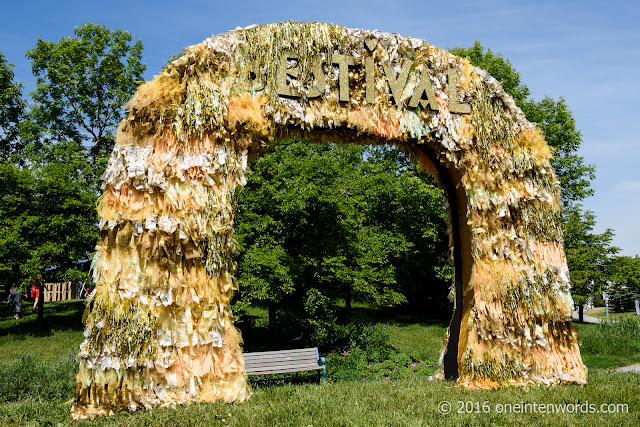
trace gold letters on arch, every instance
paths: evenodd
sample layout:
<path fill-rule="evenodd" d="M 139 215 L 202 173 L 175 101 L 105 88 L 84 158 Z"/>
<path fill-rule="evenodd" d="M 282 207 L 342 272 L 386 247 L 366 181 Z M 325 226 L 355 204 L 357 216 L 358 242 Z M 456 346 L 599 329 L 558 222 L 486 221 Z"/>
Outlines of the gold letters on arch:
<path fill-rule="evenodd" d="M 104 175 L 104 193 L 99 203 L 100 237 L 92 266 L 96 287 L 85 322 L 85 340 L 81 346 L 73 415 L 77 418 L 169 404 L 220 400 L 240 402 L 250 397 L 238 333 L 233 325 L 230 301 L 237 287 L 232 256 L 236 193 L 244 186 L 247 162 L 278 140 L 295 135 L 314 141 L 356 142 L 362 144 L 395 144 L 410 152 L 420 167 L 449 182 L 451 232 L 457 234 L 456 291 L 456 312 L 444 342 L 440 376 L 448 369 L 460 385 L 471 388 L 489 388 L 512 385 L 571 383 L 585 383 L 586 374 L 571 321 L 572 300 L 563 243 L 558 181 L 550 164 L 551 152 L 539 130 L 528 121 L 496 80 L 462 59 L 419 40 L 375 31 L 354 30 L 328 24 L 287 22 L 230 31 L 188 48 L 186 53 L 136 92 L 118 129 L 117 142 Z"/>

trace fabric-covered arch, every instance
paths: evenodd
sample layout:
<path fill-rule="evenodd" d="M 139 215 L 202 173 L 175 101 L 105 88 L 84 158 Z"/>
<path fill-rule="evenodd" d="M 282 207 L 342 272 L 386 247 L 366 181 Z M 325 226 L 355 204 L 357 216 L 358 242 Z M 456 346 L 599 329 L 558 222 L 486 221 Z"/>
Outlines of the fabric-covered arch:
<path fill-rule="evenodd" d="M 140 87 L 128 105 L 128 115 L 119 126 L 116 145 L 104 176 L 104 192 L 99 205 L 101 235 L 92 265 L 96 289 L 90 298 L 73 409 L 74 418 L 107 414 L 119 408 L 132 410 L 153 405 L 223 400 L 240 402 L 249 397 L 239 335 L 233 325 L 230 303 L 234 291 L 233 232 L 236 193 L 245 185 L 246 162 L 280 139 L 296 135 L 318 142 L 331 141 L 398 145 L 441 182 L 449 199 L 450 231 L 455 263 L 456 307 L 443 348 L 440 377 L 457 378 L 459 385 L 474 388 L 535 384 L 586 383 L 586 374 L 571 321 L 572 301 L 563 244 L 558 181 L 550 164 L 551 152 L 539 130 L 528 121 L 495 79 L 462 59 L 419 40 L 381 32 L 349 29 L 329 24 L 287 22 L 230 31 L 188 48 L 185 54 L 154 79 Z"/>

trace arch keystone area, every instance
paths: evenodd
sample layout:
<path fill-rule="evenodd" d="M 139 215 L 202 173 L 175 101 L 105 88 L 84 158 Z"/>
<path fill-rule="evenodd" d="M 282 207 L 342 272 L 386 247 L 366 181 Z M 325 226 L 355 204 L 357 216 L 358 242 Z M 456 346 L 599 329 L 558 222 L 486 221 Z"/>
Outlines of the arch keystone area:
<path fill-rule="evenodd" d="M 99 203 L 100 235 L 92 265 L 96 288 L 86 320 L 85 339 L 81 346 L 73 415 L 78 418 L 165 404 L 223 400 L 241 402 L 250 396 L 238 333 L 233 325 L 230 301 L 237 287 L 232 256 L 236 195 L 246 182 L 247 162 L 278 141 L 295 135 L 316 142 L 332 141 L 396 145 L 410 152 L 420 167 L 434 174 L 447 195 L 454 271 L 455 308 L 442 350 L 440 377 L 455 379 L 462 387 L 479 388 L 535 384 L 586 383 L 586 374 L 571 321 L 572 300 L 563 242 L 559 184 L 550 165 L 551 152 L 539 130 L 528 121 L 496 80 L 467 61 L 420 40 L 374 31 L 355 30 L 328 24 L 287 22 L 250 27 L 220 34 L 191 47 L 150 82 L 142 85 L 128 104 L 128 115 L 118 127 L 116 144 L 104 176 L 104 193 Z"/>

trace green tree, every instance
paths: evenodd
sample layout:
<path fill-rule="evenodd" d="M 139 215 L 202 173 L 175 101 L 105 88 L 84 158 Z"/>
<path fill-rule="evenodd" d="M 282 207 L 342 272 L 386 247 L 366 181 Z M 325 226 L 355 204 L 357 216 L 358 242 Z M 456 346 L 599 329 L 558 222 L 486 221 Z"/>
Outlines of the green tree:
<path fill-rule="evenodd" d="M 561 194 L 563 206 L 567 207 L 593 195 L 594 191 L 591 187 L 591 182 L 595 177 L 595 165 L 586 165 L 583 157 L 577 154 L 582 141 L 581 131 L 577 130 L 575 120 L 564 99 L 555 100 L 547 96 L 540 101 L 528 100 L 522 103 L 521 107 L 527 118 L 541 129 L 548 144 L 554 148 L 554 156 L 551 162 L 563 188 Z"/>
<path fill-rule="evenodd" d="M 458 47 L 454 47 L 448 50 L 452 53 L 463 58 L 468 58 L 471 64 L 480 68 L 486 71 L 493 77 L 500 82 L 503 88 L 514 100 L 519 107 L 528 99 L 530 92 L 529 88 L 522 83 L 520 74 L 513 66 L 511 61 L 505 58 L 500 54 L 493 53 L 491 49 L 485 49 L 479 41 L 475 41 L 474 45 L 468 48 Z"/>
<path fill-rule="evenodd" d="M 32 206 L 34 187 L 34 180 L 29 170 L 24 170 L 9 162 L 0 162 L 0 192 L 2 196 L 0 200 L 0 274 L 4 291 L 8 291 L 10 285 L 15 282 L 22 283 L 25 278 L 21 268 L 25 261 L 30 255 L 28 240 L 23 233 L 29 226 L 28 212 Z"/>
<path fill-rule="evenodd" d="M 416 176 L 415 169 L 405 169 L 392 153 L 381 154 L 355 145 L 318 145 L 297 141 L 279 143 L 250 165 L 254 171 L 239 198 L 239 221 L 236 229 L 241 248 L 239 260 L 240 301 L 246 304 L 253 302 L 266 303 L 270 309 L 270 323 L 273 331 L 280 316 L 290 328 L 294 324 L 315 334 L 316 342 L 325 343 L 337 326 L 339 301 L 344 301 L 342 321 L 349 322 L 352 301 L 362 301 L 381 307 L 393 306 L 406 301 L 404 290 L 415 288 L 424 276 L 407 274 L 405 267 L 416 271 L 422 268 L 427 276 L 437 270 L 446 273 L 447 267 L 428 263 L 446 263 L 446 226 L 441 192 Z M 439 245 L 440 257 L 417 253 L 427 247 L 432 249 Z"/>
<path fill-rule="evenodd" d="M 506 92 L 512 96 L 517 105 L 521 108 L 528 120 L 536 124 L 542 131 L 548 144 L 554 148 L 554 156 L 551 163 L 562 185 L 562 196 L 563 206 L 567 207 L 580 201 L 594 194 L 590 184 L 595 177 L 595 165 L 586 165 L 582 156 L 577 154 L 582 141 L 582 135 L 576 127 L 575 120 L 564 99 L 560 97 L 557 101 L 548 96 L 538 101 L 529 98 L 530 91 L 528 87 L 522 83 L 520 74 L 515 69 L 510 61 L 499 54 L 495 54 L 489 49 L 485 49 L 477 40 L 473 46 L 468 48 L 455 47 L 449 50 L 456 55 L 469 58 L 471 64 L 485 70 L 500 82 Z"/>
<path fill-rule="evenodd" d="M 0 58 L 0 82 L 2 90 L 2 157 L 5 161 L 0 164 L 0 268 L 5 284 L 13 282 L 25 284 L 34 276 L 41 276 L 48 281 L 75 280 L 85 277 L 78 262 L 87 258 L 97 239 L 95 202 L 98 195 L 98 178 L 114 142 L 116 126 L 124 113 L 122 106 L 132 95 L 145 68 L 141 62 L 142 42 L 132 43 L 130 34 L 122 30 L 110 30 L 104 26 L 88 23 L 74 30 L 74 37 L 65 37 L 57 42 L 48 42 L 40 38 L 35 47 L 28 52 L 34 74 L 37 78 L 31 109 L 25 113 L 25 103 L 21 99 L 21 85 L 13 82 L 13 74 L 4 57 Z"/>
<path fill-rule="evenodd" d="M 443 191 L 438 188 L 430 175 L 417 172 L 416 166 L 412 164 L 407 153 L 387 146 L 368 147 L 366 151 L 367 164 L 375 173 L 369 173 L 370 179 L 362 182 L 367 188 L 367 216 L 372 223 L 390 233 L 403 239 L 407 248 L 390 261 L 395 266 L 396 288 L 411 302 L 420 306 L 420 310 L 429 310 L 434 317 L 451 315 L 451 304 L 447 297 L 452 279 L 452 268 L 449 258 L 446 212 L 443 201 Z"/>
<path fill-rule="evenodd" d="M 609 267 L 608 280 L 609 278 L 608 288 L 610 291 L 610 299 L 613 309 L 619 311 L 629 311 L 634 309 L 634 301 L 640 298 L 640 258 L 637 254 L 635 257 L 625 256 L 617 256 L 611 259 Z"/>
<path fill-rule="evenodd" d="M 610 268 L 609 270 L 610 258 L 620 249 L 610 245 L 614 234 L 611 228 L 600 234 L 594 233 L 595 221 L 595 214 L 589 210 L 583 212 L 580 205 L 574 205 L 565 209 L 565 250 L 571 276 L 572 294 L 579 308 L 580 321 L 582 321 L 582 306 L 586 299 L 605 289 L 609 278 Z"/>
<path fill-rule="evenodd" d="M 4 161 L 8 160 L 10 156 L 18 147 L 19 140 L 18 136 L 19 124 L 24 114 L 25 104 L 22 98 L 22 84 L 16 83 L 14 79 L 13 65 L 9 63 L 0 51 L 0 159 Z"/>
<path fill-rule="evenodd" d="M 75 28 L 73 37 L 65 37 L 55 43 L 39 38 L 35 47 L 26 54 L 31 60 L 37 86 L 33 96 L 34 106 L 31 117 L 53 141 L 75 141 L 89 148 L 92 160 L 110 154 L 114 143 L 116 126 L 125 114 L 122 107 L 133 94 L 146 67 L 141 61 L 143 46 L 140 40 L 132 44 L 132 37 L 128 32 L 118 29 L 111 31 L 108 27 L 90 23 Z"/>
<path fill-rule="evenodd" d="M 8 163 L 0 164 L 0 192 L 2 196 L 0 204 L 0 270 L 14 281 L 25 284 L 31 277 L 42 275 L 49 281 L 78 280 L 83 274 L 76 262 L 87 258 L 88 252 L 94 247 L 96 236 L 95 192 L 86 185 L 87 175 L 91 175 L 91 168 L 85 153 L 76 142 L 62 142 L 47 146 L 36 156 L 31 157 L 32 164 L 27 168 Z"/>

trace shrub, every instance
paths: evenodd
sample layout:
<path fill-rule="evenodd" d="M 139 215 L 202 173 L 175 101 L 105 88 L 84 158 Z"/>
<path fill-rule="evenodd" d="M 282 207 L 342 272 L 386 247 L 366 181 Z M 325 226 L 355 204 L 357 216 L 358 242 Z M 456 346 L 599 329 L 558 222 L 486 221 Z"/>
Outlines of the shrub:
<path fill-rule="evenodd" d="M 373 323 L 366 323 L 362 321 L 355 321 L 345 328 L 346 335 L 349 340 L 349 348 L 358 347 L 362 349 L 377 348 L 388 346 L 389 339 L 388 324 L 384 327 L 380 326 L 374 326 Z"/>

